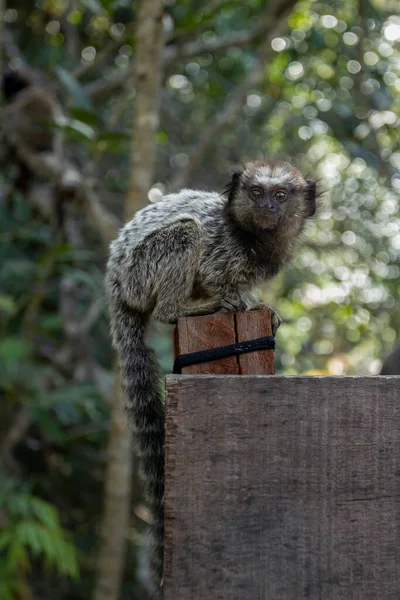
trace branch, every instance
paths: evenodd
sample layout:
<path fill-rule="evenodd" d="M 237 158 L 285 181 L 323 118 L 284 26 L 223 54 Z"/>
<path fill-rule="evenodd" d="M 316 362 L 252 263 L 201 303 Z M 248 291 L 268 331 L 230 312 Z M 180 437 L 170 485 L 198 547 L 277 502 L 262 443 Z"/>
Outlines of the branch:
<path fill-rule="evenodd" d="M 275 12 L 269 13 L 268 34 L 260 48 L 254 65 L 242 82 L 227 99 L 224 106 L 216 115 L 213 121 L 205 130 L 198 143 L 193 149 L 190 154 L 188 164 L 182 169 L 178 173 L 172 180 L 171 187 L 174 190 L 185 187 L 191 174 L 199 165 L 207 152 L 233 117 L 237 114 L 245 102 L 248 93 L 250 89 L 258 85 L 264 76 L 265 66 L 270 56 L 273 52 L 271 45 L 272 39 L 278 36 L 286 26 L 286 18 L 297 0 L 285 0 L 275 4 Z"/>
<path fill-rule="evenodd" d="M 57 184 L 59 192 L 67 191 L 69 195 L 74 194 L 81 202 L 87 214 L 90 225 L 97 230 L 106 247 L 114 239 L 121 224 L 117 218 L 104 207 L 95 190 L 95 181 L 86 179 L 71 163 L 51 152 L 35 152 L 15 140 L 15 147 L 18 155 L 25 164 L 36 174 Z M 47 202 L 38 200 L 42 213 L 48 212 L 48 200 L 49 196 L 47 193 Z"/>
<path fill-rule="evenodd" d="M 133 70 L 131 66 L 123 68 L 119 68 L 103 76 L 99 79 L 84 86 L 84 91 L 88 98 L 94 103 L 104 102 L 106 100 L 116 92 L 120 90 L 120 88 L 125 86 L 127 82 L 133 77 Z"/>
<path fill-rule="evenodd" d="M 96 101 L 102 101 L 104 92 L 106 98 L 121 87 L 124 82 L 127 69 L 120 69 L 112 71 L 110 77 L 106 80 L 103 75 L 100 80 L 89 83 L 83 88 L 88 92 L 88 96 Z M 38 76 L 38 72 L 31 68 L 17 45 L 14 41 L 11 33 L 0 20 L 0 51 L 2 47 L 10 63 L 17 68 L 26 70 L 35 80 Z M 125 43 L 127 36 L 131 33 L 131 29 L 127 28 L 125 34 L 121 39 L 115 40 L 110 40 L 108 44 L 100 51 L 96 54 L 96 58 L 92 61 L 78 66 L 71 72 L 75 79 L 80 79 L 95 68 L 99 67 L 102 63 L 108 59 L 111 54 Z M 40 81 L 40 86 L 43 90 L 54 94 L 62 89 L 62 84 L 57 80 L 53 80 L 46 82 Z M 6 112 L 12 111 L 12 107 L 9 106 L 0 108 L 0 115 L 8 114 Z M 114 75 L 118 84 L 114 89 L 113 83 Z M 69 21 L 65 21 L 65 26 L 70 27 Z M 1 3 L 5 0 L 0 0 L 0 14 L 1 12 Z M 25 103 L 26 99 L 22 102 Z"/>
<path fill-rule="evenodd" d="M 177 44 L 166 47 L 163 53 L 162 60 L 163 66 L 165 70 L 169 69 L 179 60 L 189 59 L 202 54 L 209 53 L 214 53 L 218 51 L 233 47 L 242 47 L 247 45 L 261 36 L 263 32 L 261 24 L 249 31 L 240 32 L 208 42 L 189 42 L 183 45 Z M 104 77 L 84 86 L 85 92 L 92 102 L 101 102 L 105 100 L 125 85 L 133 75 L 133 68 L 130 66 L 110 72 L 106 79 Z"/>
<path fill-rule="evenodd" d="M 32 420 L 30 412 L 23 406 L 21 406 L 18 411 L 13 422 L 8 429 L 2 442 L 0 449 L 1 462 L 13 471 L 19 472 L 19 466 L 13 454 L 14 449 L 24 437 L 31 424 Z"/>
<path fill-rule="evenodd" d="M 262 16 L 258 24 L 253 28 L 247 31 L 236 32 L 229 36 L 225 36 L 208 42 L 188 42 L 184 44 L 175 44 L 166 47 L 163 53 L 162 62 L 164 71 L 169 70 L 177 60 L 186 60 L 205 53 L 213 53 L 233 47 L 243 47 L 262 38 L 274 29 L 278 20 L 286 14 L 295 4 L 297 0 L 277 0 L 273 3 L 269 3 L 268 8 Z M 105 100 L 124 85 L 133 72 L 132 66 L 125 68 L 121 68 L 111 72 L 106 79 L 101 79 L 84 86 L 85 92 L 93 102 L 100 102 Z M 274 37 L 279 34 L 275 31 Z"/>
<path fill-rule="evenodd" d="M 122 224 L 119 221 L 115 215 L 114 215 L 106 209 L 95 191 L 95 181 L 89 181 L 84 181 L 80 189 L 80 196 L 82 199 L 88 219 L 88 223 L 90 223 L 92 227 L 96 229 L 103 241 L 106 248 L 109 244 L 115 237 Z"/>
<path fill-rule="evenodd" d="M 116 50 L 120 47 L 125 43 L 126 38 L 124 35 L 124 38 L 120 40 L 110 40 L 102 50 L 96 53 L 96 56 L 94 60 L 78 66 L 71 74 L 77 79 L 81 78 L 89 72 L 95 67 L 97 67 L 110 56 L 111 53 Z"/>
<path fill-rule="evenodd" d="M 163 58 L 165 66 L 169 66 L 177 60 L 191 58 L 203 54 L 213 54 L 219 51 L 234 47 L 241 47 L 246 46 L 259 39 L 270 29 L 271 15 L 271 8 L 269 7 L 255 27 L 247 31 L 242 31 L 236 32 L 231 35 L 222 37 L 218 37 L 214 40 L 204 42 L 200 41 L 189 42 L 183 45 L 173 45 L 166 47 Z"/>
<path fill-rule="evenodd" d="M 272 33 L 275 38 L 279 33 L 274 30 L 279 20 L 285 17 L 293 7 L 297 0 L 275 0 L 268 3 L 268 6 L 256 25 L 248 31 L 242 31 L 236 32 L 229 36 L 222 37 L 208 42 L 189 42 L 182 47 L 176 46 L 171 46 L 167 48 L 164 54 L 164 63 L 169 64 L 178 58 L 191 58 L 198 55 L 206 53 L 213 53 L 233 47 L 239 47 L 246 46 L 253 42 L 261 39 L 266 35 Z"/>
<path fill-rule="evenodd" d="M 28 67 L 27 63 L 23 55 L 15 43 L 11 34 L 4 25 L 4 8 L 3 11 L 2 35 L 0 38 L 0 43 L 8 60 L 13 63 L 14 66 L 26 68 Z"/>
<path fill-rule="evenodd" d="M 226 0 L 212 0 L 202 11 L 202 18 L 200 22 L 190 27 L 186 27 L 174 29 L 166 38 L 166 44 L 173 44 L 177 42 L 182 43 L 182 40 L 187 39 L 192 39 L 206 29 L 210 28 L 212 18 L 224 7 Z"/>

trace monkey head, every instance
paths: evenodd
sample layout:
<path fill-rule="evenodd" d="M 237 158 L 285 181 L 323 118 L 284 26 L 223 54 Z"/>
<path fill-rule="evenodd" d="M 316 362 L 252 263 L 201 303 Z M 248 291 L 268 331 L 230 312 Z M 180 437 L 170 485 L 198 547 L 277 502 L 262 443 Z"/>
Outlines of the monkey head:
<path fill-rule="evenodd" d="M 258 161 L 251 163 L 241 170 L 235 172 L 225 191 L 228 196 L 228 206 L 235 220 L 244 227 L 252 231 L 259 229 L 266 230 L 275 230 L 284 228 L 287 233 L 298 234 L 304 227 L 306 219 L 314 215 L 316 208 L 316 184 L 313 180 L 305 179 L 298 169 L 286 162 L 272 163 Z"/>
<path fill-rule="evenodd" d="M 8 101 L 13 101 L 18 94 L 23 90 L 31 86 L 32 82 L 29 76 L 25 72 L 21 71 L 9 70 L 3 76 L 1 85 L 4 98 Z"/>

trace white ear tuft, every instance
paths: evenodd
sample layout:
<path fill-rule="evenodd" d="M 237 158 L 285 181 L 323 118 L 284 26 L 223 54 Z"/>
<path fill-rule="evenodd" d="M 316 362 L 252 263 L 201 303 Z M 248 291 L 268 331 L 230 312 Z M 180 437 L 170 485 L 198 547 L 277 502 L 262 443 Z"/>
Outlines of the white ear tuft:
<path fill-rule="evenodd" d="M 163 193 L 159 188 L 155 187 L 154 187 L 149 190 L 148 194 L 148 198 L 151 203 L 156 203 L 163 199 Z"/>

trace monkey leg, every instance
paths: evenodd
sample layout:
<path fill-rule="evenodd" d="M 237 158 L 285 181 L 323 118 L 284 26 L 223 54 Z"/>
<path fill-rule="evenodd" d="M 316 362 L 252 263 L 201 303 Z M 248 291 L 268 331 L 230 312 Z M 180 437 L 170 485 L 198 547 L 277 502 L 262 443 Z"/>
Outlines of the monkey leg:
<path fill-rule="evenodd" d="M 183 316 L 191 317 L 194 316 L 204 316 L 214 314 L 217 312 L 221 311 L 221 301 L 210 301 L 212 302 L 201 304 L 198 308 L 194 308 L 188 305 L 186 308 Z"/>

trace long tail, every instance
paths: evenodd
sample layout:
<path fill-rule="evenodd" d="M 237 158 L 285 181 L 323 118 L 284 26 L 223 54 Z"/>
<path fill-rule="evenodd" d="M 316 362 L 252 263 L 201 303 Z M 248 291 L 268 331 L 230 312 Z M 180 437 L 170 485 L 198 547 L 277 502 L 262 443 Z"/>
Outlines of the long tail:
<path fill-rule="evenodd" d="M 153 517 L 152 540 L 152 567 L 156 579 L 160 584 L 162 580 L 163 558 L 163 539 L 164 517 L 163 503 L 164 485 L 164 453 L 165 419 L 163 397 L 157 362 L 152 351 L 144 343 L 145 328 L 148 320 L 147 315 L 133 310 L 124 303 L 118 303 L 112 319 L 112 330 L 113 338 L 119 357 L 123 390 L 136 444 L 137 452 L 140 458 L 145 494 Z"/>

